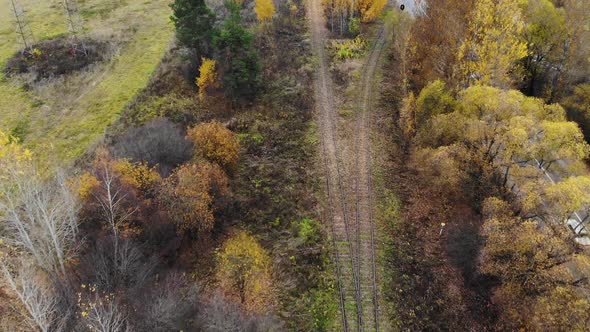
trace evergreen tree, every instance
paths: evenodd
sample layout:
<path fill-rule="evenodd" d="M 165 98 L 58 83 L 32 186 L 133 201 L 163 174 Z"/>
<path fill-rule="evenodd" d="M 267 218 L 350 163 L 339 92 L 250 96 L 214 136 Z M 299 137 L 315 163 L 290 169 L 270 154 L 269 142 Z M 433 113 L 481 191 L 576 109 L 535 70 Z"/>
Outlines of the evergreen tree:
<path fill-rule="evenodd" d="M 198 56 L 208 56 L 210 52 L 210 47 L 215 31 L 214 25 L 215 21 L 215 15 L 207 6 L 203 0 L 176 0 L 170 5 L 173 11 L 171 19 L 175 26 L 177 39 L 184 46 L 195 49 Z"/>
<path fill-rule="evenodd" d="M 227 2 L 226 5 L 230 12 L 221 29 L 214 39 L 214 44 L 215 48 L 218 52 L 218 57 L 222 66 L 223 78 L 223 84 L 227 94 L 235 101 L 241 99 L 251 99 L 255 94 L 258 87 L 258 76 L 260 69 L 258 55 L 253 46 L 253 35 L 242 26 L 242 19 L 239 6 L 232 2 Z"/>

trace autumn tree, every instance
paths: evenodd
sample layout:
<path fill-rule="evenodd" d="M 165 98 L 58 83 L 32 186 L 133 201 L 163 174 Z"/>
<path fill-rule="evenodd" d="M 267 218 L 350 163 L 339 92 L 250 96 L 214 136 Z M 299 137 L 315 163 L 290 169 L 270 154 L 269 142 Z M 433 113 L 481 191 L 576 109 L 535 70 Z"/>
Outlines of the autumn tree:
<path fill-rule="evenodd" d="M 516 1 L 508 0 L 476 0 L 469 24 L 468 36 L 464 43 L 460 46 L 458 55 L 460 70 L 463 80 L 471 84 L 483 84 L 497 86 L 505 88 L 511 86 L 511 73 L 514 74 L 515 63 L 527 55 L 527 48 L 522 36 L 524 25 L 521 15 L 521 11 Z"/>
<path fill-rule="evenodd" d="M 494 290 L 493 300 L 501 310 L 501 325 L 506 329 L 530 329 L 537 323 L 540 314 L 551 314 L 550 319 L 560 319 L 554 314 L 560 310 L 568 310 L 569 305 L 563 300 L 563 296 L 570 296 L 572 288 L 578 283 L 563 268 L 563 264 L 571 259 L 571 251 L 559 235 L 554 233 L 550 227 L 544 227 L 534 220 L 523 220 L 513 213 L 508 203 L 492 196 L 484 201 L 484 218 L 483 233 L 485 240 L 480 259 L 480 268 L 482 272 L 499 278 L 500 286 Z M 573 296 L 573 301 L 583 301 L 583 297 Z M 588 307 L 587 301 L 578 303 L 584 308 Z M 549 306 L 547 301 L 553 301 L 553 307 Z M 579 315 L 578 310 L 572 315 Z M 582 313 L 581 317 L 588 317 Z"/>
<path fill-rule="evenodd" d="M 85 203 L 85 213 L 88 217 L 96 219 L 111 232 L 115 242 L 115 251 L 117 251 L 119 238 L 135 235 L 141 230 L 135 224 L 142 201 L 152 196 L 154 188 L 162 180 L 153 167 L 149 167 L 146 163 L 138 162 L 134 163 L 126 159 L 114 159 L 108 151 L 102 149 L 98 151 L 91 170 L 80 175 L 75 183 L 80 197 Z"/>
<path fill-rule="evenodd" d="M 257 0 L 255 1 L 255 5 L 254 12 L 256 13 L 258 21 L 263 22 L 270 20 L 271 20 L 275 12 L 275 6 L 273 0 Z"/>
<path fill-rule="evenodd" d="M 356 6 L 356 10 L 359 12 L 360 16 L 364 22 L 368 22 L 373 20 L 379 17 L 384 9 L 387 2 L 386 0 L 357 0 L 355 2 Z"/>
<path fill-rule="evenodd" d="M 590 15 L 586 14 L 590 11 L 590 2 L 583 0 L 563 0 L 563 6 L 566 18 L 565 21 L 566 26 L 565 39 L 560 50 L 560 55 L 555 63 L 555 72 L 551 80 L 547 100 L 552 101 L 559 100 L 567 90 L 567 86 L 573 83 L 578 83 L 586 81 L 590 72 L 590 44 L 586 41 L 590 39 L 590 29 L 587 28 L 590 24 Z"/>
<path fill-rule="evenodd" d="M 230 295 L 238 298 L 241 303 L 249 309 L 255 311 L 266 310 L 268 306 L 272 304 L 272 293 L 271 262 L 270 258 L 264 249 L 260 245 L 255 238 L 244 231 L 240 231 L 225 242 L 222 247 L 218 257 L 218 267 L 217 276 L 223 289 Z"/>
<path fill-rule="evenodd" d="M 0 262 L 0 269 L 8 288 L 16 297 L 23 309 L 23 323 L 29 326 L 32 330 L 46 332 L 60 330 L 64 329 L 66 325 L 64 319 L 70 319 L 70 316 L 60 311 L 59 303 L 60 299 L 44 276 L 37 272 L 35 266 L 31 265 L 25 260 L 16 261 L 18 267 L 10 267 L 4 262 Z M 6 260 L 6 256 L 1 259 Z"/>
<path fill-rule="evenodd" d="M 328 0 L 323 3 L 328 8 L 327 12 L 329 12 L 330 26 L 332 31 L 336 31 L 337 28 L 342 35 L 348 32 L 349 28 L 348 24 L 353 10 L 353 6 L 352 1 L 348 0 Z"/>
<path fill-rule="evenodd" d="M 574 88 L 573 94 L 564 99 L 562 103 L 567 112 L 569 118 L 579 124 L 584 134 L 586 141 L 590 141 L 590 84 L 580 84 Z"/>
<path fill-rule="evenodd" d="M 533 330 L 564 331 L 586 331 L 590 326 L 590 303 L 586 296 L 574 287 L 565 285 L 563 286 L 558 286 L 535 301 L 531 325 Z"/>
<path fill-rule="evenodd" d="M 201 61 L 201 65 L 199 68 L 199 76 L 197 77 L 196 84 L 199 89 L 199 97 L 202 101 L 205 97 L 208 89 L 217 87 L 218 81 L 217 83 L 218 77 L 216 70 L 216 62 L 215 60 L 202 57 Z"/>
<path fill-rule="evenodd" d="M 409 96 L 405 99 L 402 107 L 400 110 L 399 125 L 403 132 L 406 138 L 410 138 L 414 136 L 416 132 L 416 99 L 413 93 L 410 92 Z"/>
<path fill-rule="evenodd" d="M 215 218 L 214 213 L 217 207 L 216 202 L 229 192 L 227 176 L 219 166 L 205 161 L 199 161 L 186 164 L 180 167 L 165 181 L 163 189 L 162 199 L 175 224 L 177 225 L 179 232 L 184 232 L 193 231 L 199 233 L 205 233 L 213 229 Z"/>
<path fill-rule="evenodd" d="M 573 212 L 590 212 L 590 177 L 586 176 L 571 176 L 561 181 L 544 186 L 539 195 L 535 200 L 529 198 L 537 209 L 548 208 L 548 215 L 554 217 L 558 223 L 573 217 Z M 575 231 L 579 231 L 584 225 L 584 220 L 580 220 L 578 225 L 573 226 Z M 536 192 L 529 192 L 529 196 L 534 196 Z"/>
<path fill-rule="evenodd" d="M 187 136 L 194 144 L 195 148 L 195 155 L 199 158 L 203 158 L 217 164 L 227 170 L 233 170 L 237 163 L 239 155 L 239 143 L 234 133 L 218 122 L 215 121 L 211 122 L 199 124 L 194 127 L 188 129 Z"/>
<path fill-rule="evenodd" d="M 457 107 L 454 112 L 438 115 L 431 119 L 432 125 L 420 130 L 419 139 L 422 143 L 433 146 L 448 145 L 460 143 L 476 154 L 478 163 L 489 165 L 502 174 L 501 183 L 506 184 L 510 176 L 514 182 L 519 171 L 529 167 L 538 168 L 539 173 L 552 167 L 559 161 L 579 162 L 585 158 L 590 150 L 585 142 L 579 129 L 574 123 L 565 121 L 565 111 L 558 105 L 547 105 L 538 99 L 527 97 L 516 91 L 506 91 L 484 86 L 475 86 L 462 91 L 459 95 Z M 529 178 L 530 174 L 523 174 L 523 179 Z"/>
<path fill-rule="evenodd" d="M 418 127 L 423 126 L 428 120 L 437 115 L 452 113 L 456 105 L 454 98 L 446 88 L 445 83 L 440 80 L 436 80 L 428 85 L 421 91 L 416 100 L 416 123 Z"/>
<path fill-rule="evenodd" d="M 415 16 L 415 23 L 411 27 L 410 39 L 407 55 L 410 59 L 408 66 L 407 75 L 413 90 L 417 94 L 430 82 L 440 79 L 448 83 L 450 87 L 455 87 L 460 79 L 456 69 L 458 60 L 459 49 L 467 35 L 469 18 L 474 4 L 474 0 L 430 0 L 431 5 L 427 5 L 425 14 Z"/>
<path fill-rule="evenodd" d="M 100 290 L 94 285 L 84 285 L 84 292 L 80 292 L 78 296 L 78 302 L 80 321 L 80 327 L 86 328 L 90 331 L 110 332 L 125 331 L 132 331 L 129 314 L 114 293 L 107 293 Z"/>
<path fill-rule="evenodd" d="M 210 55 L 211 49 L 211 45 L 215 31 L 215 15 L 207 6 L 204 0 L 176 0 L 170 5 L 173 11 L 171 19 L 176 29 L 176 36 L 179 42 L 186 47 L 194 49 L 198 56 L 206 56 Z"/>
<path fill-rule="evenodd" d="M 523 13 L 526 21 L 526 25 L 523 31 L 523 36 L 528 48 L 528 55 L 522 60 L 525 71 L 525 86 L 522 88 L 530 95 L 540 96 L 545 95 L 544 87 L 544 83 L 548 83 L 549 75 L 556 64 L 558 63 L 561 50 L 565 41 L 566 36 L 565 13 L 563 8 L 557 8 L 550 0 L 525 1 Z"/>

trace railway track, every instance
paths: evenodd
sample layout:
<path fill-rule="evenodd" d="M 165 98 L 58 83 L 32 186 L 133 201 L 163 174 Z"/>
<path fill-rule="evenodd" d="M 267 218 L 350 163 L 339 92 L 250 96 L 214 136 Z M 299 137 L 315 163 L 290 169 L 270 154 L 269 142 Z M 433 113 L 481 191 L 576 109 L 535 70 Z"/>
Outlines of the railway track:
<path fill-rule="evenodd" d="M 370 293 L 362 298 L 372 298 L 368 306 L 373 308 L 364 313 L 365 326 L 367 330 L 379 331 L 379 311 L 375 237 L 375 224 L 373 206 L 372 157 L 370 140 L 371 126 L 371 120 L 372 90 L 374 81 L 375 71 L 378 65 L 380 56 L 385 46 L 385 41 L 387 26 L 383 26 L 380 30 L 363 69 L 363 74 L 361 84 L 361 97 L 359 101 L 360 114 L 357 118 L 355 134 L 355 166 L 356 170 L 355 185 L 355 221 L 357 232 L 356 243 L 358 262 L 357 270 L 359 278 L 364 277 L 364 284 L 371 287 L 365 292 Z"/>
<path fill-rule="evenodd" d="M 335 270 L 339 292 L 339 304 L 343 331 L 379 331 L 379 314 L 375 252 L 375 230 L 373 214 L 370 137 L 370 112 L 373 77 L 385 42 L 386 29 L 382 28 L 368 57 L 361 83 L 361 98 L 359 104 L 360 111 L 357 117 L 353 140 L 354 150 L 341 149 L 338 134 L 337 119 L 335 113 L 331 78 L 329 74 L 324 46 L 327 35 L 321 0 L 308 0 L 308 14 L 310 19 L 312 36 L 312 45 L 318 61 L 318 67 L 315 85 L 316 112 L 321 133 L 321 145 L 325 171 L 326 205 L 324 220 L 330 231 L 334 255 Z M 343 157 L 347 161 L 352 160 L 352 164 L 347 170 Z"/>
<path fill-rule="evenodd" d="M 327 214 L 326 218 L 329 222 L 334 250 L 334 258 L 339 289 L 339 299 L 342 318 L 342 326 L 345 331 L 362 328 L 360 291 L 358 287 L 355 265 L 355 257 L 350 235 L 348 208 L 346 203 L 345 194 L 342 182 L 341 161 L 340 151 L 335 134 L 337 130 L 334 118 L 332 83 L 329 75 L 324 46 L 326 33 L 322 7 L 320 0 L 309 0 L 308 9 L 311 23 L 312 39 L 312 44 L 319 62 L 317 76 L 315 82 L 315 96 L 322 139 L 322 149 L 325 169 L 326 181 Z M 354 311 L 349 309 L 347 303 L 352 300 L 355 304 Z M 352 311 L 356 314 L 356 319 L 352 320 L 350 318 Z"/>

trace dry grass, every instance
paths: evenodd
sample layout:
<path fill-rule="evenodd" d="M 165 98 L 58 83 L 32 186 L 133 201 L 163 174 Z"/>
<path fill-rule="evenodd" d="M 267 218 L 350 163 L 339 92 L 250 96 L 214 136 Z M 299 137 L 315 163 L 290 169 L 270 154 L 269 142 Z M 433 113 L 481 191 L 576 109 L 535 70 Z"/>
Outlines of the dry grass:
<path fill-rule="evenodd" d="M 9 131 L 19 125 L 26 128 L 25 143 L 42 159 L 56 159 L 62 162 L 69 162 L 83 154 L 89 145 L 101 138 L 106 127 L 116 119 L 129 101 L 146 85 L 172 39 L 173 29 L 169 21 L 170 11 L 167 1 L 149 0 L 79 0 L 80 13 L 84 19 L 84 29 L 91 37 L 112 41 L 116 50 L 110 60 L 80 73 L 72 74 L 67 77 L 26 90 L 19 81 L 0 76 L 0 129 Z M 57 1 L 21 0 L 21 5 L 25 8 L 36 40 L 48 39 L 67 33 L 62 10 Z M 18 48 L 10 11 L 0 11 L 0 67 Z M 0 7 L 9 8 L 9 0 L 0 0 Z"/>

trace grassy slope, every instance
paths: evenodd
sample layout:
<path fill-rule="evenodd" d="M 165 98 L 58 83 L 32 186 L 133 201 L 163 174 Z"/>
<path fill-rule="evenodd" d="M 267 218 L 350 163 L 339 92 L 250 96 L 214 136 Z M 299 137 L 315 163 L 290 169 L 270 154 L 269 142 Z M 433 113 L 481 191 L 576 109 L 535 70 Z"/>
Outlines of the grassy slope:
<path fill-rule="evenodd" d="M 85 19 L 85 27 L 89 32 L 104 36 L 114 35 L 127 41 L 113 58 L 98 68 L 85 74 L 84 84 L 76 89 L 72 89 L 73 95 L 40 98 L 30 91 L 25 91 L 14 82 L 4 79 L 0 80 L 0 129 L 9 130 L 19 123 L 26 122 L 30 133 L 24 142 L 29 146 L 42 158 L 54 157 L 61 161 L 70 161 L 83 154 L 88 146 L 102 136 L 106 127 L 116 119 L 125 106 L 147 82 L 165 52 L 173 33 L 169 20 L 170 10 L 165 2 L 154 0 L 129 0 L 125 1 L 103 0 L 88 0 L 79 4 Z M 61 7 L 45 2 L 24 0 L 20 3 L 28 12 L 27 17 L 37 40 L 50 38 L 65 33 Z M 17 50 L 10 13 L 3 10 L 0 14 L 0 66 Z M 0 7 L 9 8 L 9 0 L 0 0 Z M 60 101 L 61 97 L 71 100 L 65 108 Z"/>

